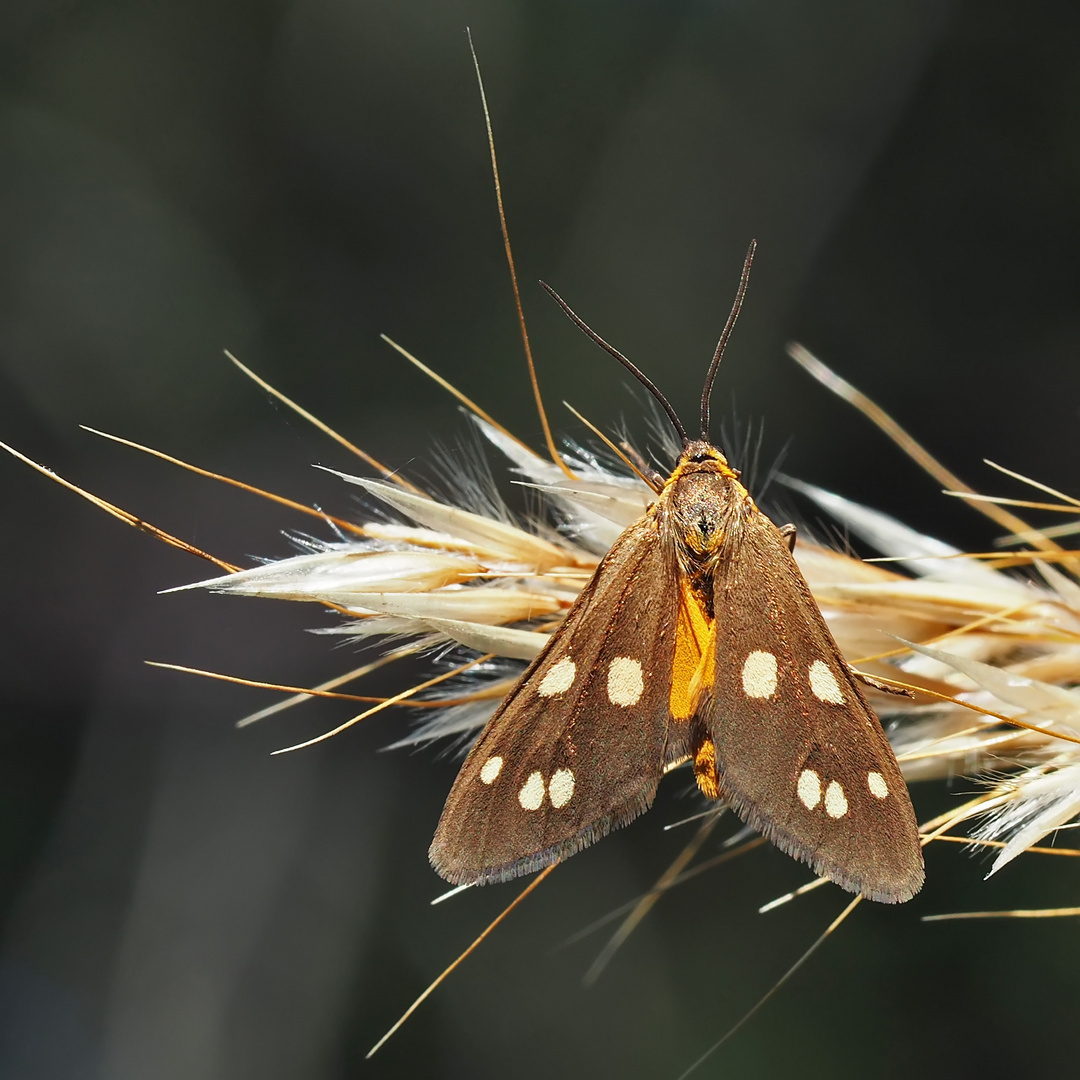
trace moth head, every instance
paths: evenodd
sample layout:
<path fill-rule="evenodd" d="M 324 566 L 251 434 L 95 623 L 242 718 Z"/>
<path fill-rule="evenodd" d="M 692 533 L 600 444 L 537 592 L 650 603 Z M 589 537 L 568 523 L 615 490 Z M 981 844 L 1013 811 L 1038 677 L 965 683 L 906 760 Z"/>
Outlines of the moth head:
<path fill-rule="evenodd" d="M 723 452 L 706 439 L 688 441 L 681 455 L 676 474 L 688 471 L 719 473 L 733 479 L 738 479 L 740 475 L 739 471 L 731 467 Z M 692 466 L 704 465 L 704 469 L 694 470 Z"/>

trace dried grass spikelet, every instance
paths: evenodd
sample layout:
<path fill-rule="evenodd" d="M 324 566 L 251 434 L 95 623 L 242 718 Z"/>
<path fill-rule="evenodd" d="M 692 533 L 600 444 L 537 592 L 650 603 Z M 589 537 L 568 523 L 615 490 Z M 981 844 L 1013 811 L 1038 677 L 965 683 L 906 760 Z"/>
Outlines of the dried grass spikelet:
<path fill-rule="evenodd" d="M 806 483 L 782 479 L 907 573 L 801 540 L 795 549 L 798 562 L 846 658 L 874 678 L 911 687 L 912 698 L 870 690 L 908 781 L 968 777 L 986 789 L 947 818 L 949 827 L 972 821 L 971 840 L 1000 846 L 991 874 L 1080 814 L 1080 690 L 1080 586 L 1074 578 L 1077 561 L 1039 533 L 1024 532 L 1027 545 L 1038 542 L 1044 552 L 998 552 L 993 559 L 971 556 L 882 514 Z M 526 662 L 538 654 L 613 540 L 644 512 L 655 493 L 638 475 L 611 456 L 572 446 L 558 466 L 535 453 L 474 407 L 474 425 L 508 467 L 515 482 L 529 486 L 542 505 L 529 521 L 519 520 L 500 499 L 488 477 L 459 481 L 456 503 L 438 501 L 399 477 L 393 483 L 337 472 L 343 482 L 361 487 L 373 512 L 329 542 L 293 535 L 299 554 L 247 569 L 216 576 L 181 587 L 331 606 L 340 616 L 337 626 L 320 631 L 373 646 L 378 659 L 316 691 L 330 694 L 351 677 L 399 657 L 423 652 L 435 657 L 436 677 L 364 711 L 332 733 L 392 703 L 414 709 L 418 721 L 392 745 L 411 746 L 449 739 L 464 748 L 490 717 Z M 793 353 L 836 390 L 836 378 L 807 353 Z M 301 694 L 243 720 L 249 723 L 308 696 L 300 687 Z M 671 439 L 660 454 L 678 455 Z M 926 824 L 928 833 L 941 829 L 942 820 Z M 1062 495 L 1059 509 L 1078 508 Z"/>
<path fill-rule="evenodd" d="M 803 541 L 795 555 L 841 649 L 850 661 L 880 680 L 901 682 L 916 691 L 913 698 L 874 693 L 874 703 L 887 725 L 905 776 L 911 781 L 963 776 L 981 781 L 986 791 L 947 818 L 950 827 L 974 820 L 973 840 L 1000 846 L 991 874 L 1080 813 L 1080 692 L 1071 688 L 1080 682 L 1080 588 L 1073 576 L 1077 561 L 1045 536 L 1024 527 L 1024 542 L 1044 548 L 1044 554 L 1000 552 L 993 560 L 970 556 L 881 514 L 805 483 L 786 480 L 847 529 L 908 571 L 908 575 Z M 486 418 L 473 417 L 481 433 L 506 460 L 515 478 L 538 492 L 547 512 L 527 523 L 517 522 L 487 484 L 465 484 L 455 506 L 386 484 L 340 473 L 343 480 L 359 485 L 397 520 L 367 520 L 360 526 L 364 537 L 321 544 L 308 540 L 306 553 L 192 585 L 245 595 L 331 603 L 345 616 L 333 633 L 432 650 L 451 644 L 483 656 L 471 669 L 415 695 L 424 708 L 417 726 L 393 744 L 400 747 L 452 737 L 465 745 L 488 719 L 513 681 L 513 662 L 535 657 L 614 537 L 644 512 L 654 493 L 634 472 L 578 446 L 564 456 L 564 468 L 542 458 Z M 818 376 L 837 389 L 835 377 L 816 360 Z M 1016 573 L 1017 564 L 1035 565 L 1038 575 Z M 1076 505 L 1061 495 L 1057 509 L 1076 511 Z M 794 355 L 814 371 L 808 353 Z"/>
<path fill-rule="evenodd" d="M 992 866 L 994 871 L 1080 812 L 1080 741 L 1080 698 L 1071 687 L 1080 681 L 1080 586 L 1062 570 L 1038 560 L 1039 580 L 964 554 L 876 512 L 806 484 L 790 482 L 855 535 L 902 564 L 910 576 L 810 543 L 797 544 L 796 557 L 845 656 L 862 669 L 957 701 L 874 695 L 908 780 L 967 776 L 990 782 L 986 794 L 963 815 L 982 819 L 974 838 L 1006 841 Z M 474 670 L 425 693 L 425 702 L 453 701 L 442 711 L 425 710 L 419 725 L 395 744 L 400 746 L 475 733 L 492 713 L 509 682 L 505 660 L 530 660 L 541 648 L 610 542 L 644 511 L 654 494 L 640 479 L 580 449 L 567 460 L 575 479 L 480 419 L 478 428 L 507 459 L 514 474 L 538 490 L 550 514 L 526 527 L 490 506 L 448 506 L 380 483 L 346 476 L 405 522 L 364 522 L 367 539 L 336 542 L 317 551 L 199 584 L 222 592 L 334 602 L 347 614 L 334 632 L 357 637 L 410 638 L 428 648 L 447 643 L 493 656 L 489 670 Z M 1031 726 L 1010 726 L 1002 716 Z"/>

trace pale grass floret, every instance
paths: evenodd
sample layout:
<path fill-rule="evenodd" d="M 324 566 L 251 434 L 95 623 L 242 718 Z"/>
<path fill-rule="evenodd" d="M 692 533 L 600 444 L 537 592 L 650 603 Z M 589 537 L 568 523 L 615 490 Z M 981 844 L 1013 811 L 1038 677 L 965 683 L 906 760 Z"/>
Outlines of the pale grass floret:
<path fill-rule="evenodd" d="M 1080 586 L 1063 570 L 1035 559 L 1038 578 L 986 563 L 883 514 L 806 483 L 783 478 L 847 529 L 907 571 L 906 576 L 879 562 L 867 563 L 800 538 L 796 557 L 846 659 L 875 678 L 898 681 L 915 689 L 915 699 L 870 691 L 909 781 L 965 777 L 981 782 L 983 794 L 957 808 L 950 826 L 975 821 L 970 838 L 1000 844 L 991 873 L 1080 814 L 1080 693 L 1071 688 L 1080 681 Z M 362 487 L 381 512 L 358 527 L 359 537 L 325 543 L 303 538 L 304 553 L 185 586 L 241 595 L 322 603 L 341 613 L 339 625 L 319 631 L 394 644 L 410 638 L 416 647 L 487 657 L 469 671 L 415 696 L 425 706 L 417 726 L 392 745 L 403 746 L 449 738 L 466 745 L 494 711 L 524 662 L 537 655 L 616 536 L 645 511 L 655 493 L 640 477 L 615 471 L 597 455 L 577 447 L 565 460 L 572 474 L 538 455 L 491 422 L 473 418 L 484 437 L 507 458 L 512 474 L 541 497 L 548 517 L 522 524 L 487 492 L 472 506 L 453 505 L 389 483 L 338 472 L 343 481 Z"/>
<path fill-rule="evenodd" d="M 1003 843 L 991 873 L 1080 813 L 1080 743 L 1080 700 L 1072 685 L 1080 681 L 1080 584 L 1048 563 L 1038 563 L 1039 579 L 1000 568 L 912 530 L 895 519 L 808 484 L 783 478 L 849 530 L 909 572 L 907 576 L 800 539 L 795 554 L 846 659 L 875 677 L 896 680 L 916 689 L 915 699 L 870 691 L 909 781 L 961 777 L 979 780 L 986 791 L 957 810 L 953 825 L 978 818 L 971 839 Z M 491 657 L 491 661 L 420 696 L 426 705 L 446 701 L 444 710 L 425 709 L 418 726 L 393 744 L 398 747 L 450 737 L 467 743 L 491 715 L 515 677 L 512 663 L 536 656 L 613 539 L 645 510 L 655 494 L 639 477 L 617 472 L 580 448 L 568 460 L 573 478 L 487 421 L 476 420 L 482 434 L 508 459 L 511 471 L 544 499 L 550 519 L 529 525 L 515 523 L 507 508 L 454 506 L 383 482 L 338 473 L 402 519 L 364 521 L 363 538 L 319 545 L 307 540 L 309 552 L 190 585 L 249 596 L 319 602 L 335 606 L 344 619 L 328 632 L 362 638 L 415 638 L 424 648 L 449 645 Z"/>

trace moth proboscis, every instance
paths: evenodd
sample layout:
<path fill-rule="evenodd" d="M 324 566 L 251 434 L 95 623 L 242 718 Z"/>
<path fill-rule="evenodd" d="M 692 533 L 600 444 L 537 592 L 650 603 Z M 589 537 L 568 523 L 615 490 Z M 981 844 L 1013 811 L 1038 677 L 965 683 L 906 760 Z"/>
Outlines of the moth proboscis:
<path fill-rule="evenodd" d="M 466 758 L 448 797 L 429 854 L 436 872 L 455 884 L 504 881 L 564 859 L 649 809 L 665 770 L 690 760 L 698 787 L 708 799 L 725 801 L 749 826 L 845 889 L 881 902 L 906 902 L 924 883 L 923 858 L 912 804 L 890 744 L 832 636 L 793 557 L 795 526 L 778 527 L 761 511 L 709 434 L 710 394 L 718 366 L 740 309 L 755 248 L 750 244 L 735 301 L 709 367 L 701 399 L 701 438 L 691 439 L 667 399 L 635 365 L 586 326 L 553 290 L 548 289 L 578 327 L 621 362 L 656 397 L 682 441 L 683 450 L 671 475 L 650 477 L 657 499 L 617 539 L 557 630 L 495 712 Z"/>

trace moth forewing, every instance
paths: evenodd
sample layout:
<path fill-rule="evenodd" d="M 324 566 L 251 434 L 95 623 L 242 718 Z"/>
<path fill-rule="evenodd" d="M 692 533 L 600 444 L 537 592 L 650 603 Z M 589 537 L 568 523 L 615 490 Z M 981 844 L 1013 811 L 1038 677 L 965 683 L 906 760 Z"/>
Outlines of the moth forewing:
<path fill-rule="evenodd" d="M 780 847 L 846 889 L 886 903 L 906 901 L 923 885 L 924 868 L 916 821 L 908 792 L 890 745 L 832 637 L 779 529 L 746 498 L 741 508 L 734 506 L 713 581 L 717 641 L 715 677 L 708 699 L 702 706 L 704 725 L 714 746 L 720 792 L 746 821 Z"/>
<path fill-rule="evenodd" d="M 530 872 L 570 855 L 636 817 L 651 805 L 664 768 L 675 609 L 670 592 L 671 570 L 654 509 L 622 533 L 549 642 L 493 716 L 463 764 L 446 803 L 429 854 L 434 869 L 453 883 L 501 881 Z"/>

